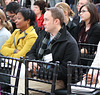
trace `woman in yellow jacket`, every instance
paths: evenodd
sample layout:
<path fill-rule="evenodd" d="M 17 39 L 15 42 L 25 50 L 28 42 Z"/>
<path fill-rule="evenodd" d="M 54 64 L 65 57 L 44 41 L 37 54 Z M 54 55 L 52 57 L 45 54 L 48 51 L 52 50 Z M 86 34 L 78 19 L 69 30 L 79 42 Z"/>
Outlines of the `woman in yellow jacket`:
<path fill-rule="evenodd" d="M 35 20 L 35 15 L 33 11 L 31 9 L 27 8 L 22 8 L 18 11 L 17 15 L 16 22 L 15 20 L 16 26 L 18 29 L 15 30 L 11 36 L 5 43 L 2 47 L 1 50 L 1 54 L 5 56 L 8 56 L 16 58 L 23 57 L 25 57 L 26 53 L 30 50 L 37 38 L 37 35 L 33 26 L 34 26 Z"/>
<path fill-rule="evenodd" d="M 35 20 L 35 14 L 31 9 L 25 8 L 21 8 L 18 12 L 16 16 L 17 17 L 15 23 L 16 23 L 16 27 L 19 29 L 16 29 L 10 37 L 1 48 L 1 54 L 5 56 L 11 56 L 9 57 L 19 58 L 20 56 L 25 57 L 26 54 L 31 48 L 35 42 L 37 38 L 37 35 L 33 26 L 34 26 Z M 23 93 L 22 91 L 22 87 L 24 90 L 24 79 L 20 79 L 19 82 L 20 82 L 19 85 L 18 89 L 19 89 L 18 93 Z M 8 83 L 10 82 L 10 78 L 2 76 L 0 76 L 0 81 L 2 81 Z M 4 86 L 4 88 L 2 84 L 1 89 L 5 89 L 10 92 L 10 87 L 8 86 Z M 11 84 L 15 84 L 13 83 L 15 82 L 13 78 L 11 78 Z M 11 90 L 13 91 L 12 88 Z M 2 72 L 1 70 L 0 72 Z"/>

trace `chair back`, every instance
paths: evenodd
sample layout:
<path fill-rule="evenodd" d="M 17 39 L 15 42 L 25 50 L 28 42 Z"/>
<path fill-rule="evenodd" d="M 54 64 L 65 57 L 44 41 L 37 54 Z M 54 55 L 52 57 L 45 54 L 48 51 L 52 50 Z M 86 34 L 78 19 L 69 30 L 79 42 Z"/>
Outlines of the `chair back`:
<path fill-rule="evenodd" d="M 5 56 L 0 55 L 0 76 L 4 77 L 3 78 L 3 80 L 0 79 L 0 86 L 1 90 L 0 88 L 1 95 L 17 95 L 17 92 L 19 80 L 20 71 L 22 60 L 23 62 L 23 58 L 18 59 L 18 58 L 7 57 Z M 7 92 L 7 90 L 6 92 L 7 88 L 3 88 L 2 90 L 2 87 L 6 87 L 7 85 L 10 89 L 13 88 L 14 90 L 14 91 L 12 94 L 11 91 Z M 15 79 L 15 84 L 11 84 L 10 79 L 13 78 Z M 6 80 L 7 77 L 9 80 L 8 82 L 4 80 Z"/>
<path fill-rule="evenodd" d="M 100 73 L 100 68 L 92 67 L 88 66 L 78 65 L 69 64 L 67 65 L 68 67 L 68 73 L 67 78 L 68 76 L 67 89 L 67 95 L 71 95 L 72 93 L 76 94 L 80 94 L 79 95 L 81 94 L 86 95 L 94 95 L 100 92 L 100 86 L 98 82 L 98 80 L 100 75 L 99 71 Z M 72 83 L 71 80 L 72 76 L 71 78 L 72 75 L 72 72 L 74 72 L 75 78 L 76 79 L 74 79 L 76 83 Z M 88 74 L 91 74 L 90 83 L 88 83 Z M 96 77 L 94 82 L 93 84 L 93 79 L 94 75 Z M 83 73 L 84 69 L 86 72 L 84 77 L 83 74 L 84 76 L 84 71 Z"/>
<path fill-rule="evenodd" d="M 59 65 L 58 63 L 46 62 L 38 60 L 30 60 L 27 58 L 25 58 L 25 67 L 26 65 L 25 74 L 25 95 L 29 95 L 29 91 L 34 91 L 43 93 L 47 93 L 48 94 L 49 92 L 50 95 L 54 95 L 54 94 L 56 83 L 58 73 L 58 69 Z M 45 91 L 46 90 L 41 90 L 34 88 L 34 84 L 33 87 L 30 87 L 29 83 L 31 82 L 29 81 L 34 82 L 41 83 L 50 84 L 51 86 L 51 92 Z M 32 69 L 30 70 L 29 71 L 28 64 L 30 61 L 32 64 Z M 31 72 L 31 76 L 29 76 L 29 72 Z"/>
<path fill-rule="evenodd" d="M 79 65 L 91 66 L 91 62 L 92 64 L 94 57 L 95 59 L 95 53 L 97 49 L 97 45 L 96 44 L 82 43 L 78 43 L 78 45 L 80 53 L 80 60 Z M 84 53 L 81 52 L 81 50 L 82 48 Z"/>

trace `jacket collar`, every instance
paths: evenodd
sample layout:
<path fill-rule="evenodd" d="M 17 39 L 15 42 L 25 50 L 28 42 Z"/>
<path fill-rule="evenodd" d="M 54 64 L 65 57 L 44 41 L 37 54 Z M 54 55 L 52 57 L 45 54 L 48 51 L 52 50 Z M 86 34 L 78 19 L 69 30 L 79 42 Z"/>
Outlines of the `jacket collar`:
<path fill-rule="evenodd" d="M 30 33 L 30 31 L 32 31 L 34 29 L 33 26 L 31 26 L 27 29 L 24 31 L 23 32 L 20 30 L 20 36 L 19 36 L 20 39 L 21 37 L 25 37 L 27 34 Z M 22 33 L 21 32 L 22 32 Z"/>
<path fill-rule="evenodd" d="M 30 26 L 29 28 L 24 31 L 23 32 L 21 30 L 19 30 L 19 33 L 21 33 L 18 37 L 17 44 L 18 44 L 20 39 L 25 38 L 28 33 L 30 33 L 34 29 L 33 26 Z M 15 41 L 16 40 L 14 36 L 14 44 L 16 49 L 16 44 L 15 44 Z M 22 32 L 22 33 L 21 32 Z"/>
<path fill-rule="evenodd" d="M 68 32 L 66 27 L 64 23 L 63 25 L 59 32 L 61 33 L 61 35 L 59 39 L 58 38 L 57 42 L 63 41 L 66 41 L 67 39 L 67 35 L 68 37 L 69 32 Z"/>
<path fill-rule="evenodd" d="M 65 27 L 65 22 L 62 27 L 59 31 L 61 33 L 61 37 L 60 35 L 59 40 L 58 38 L 56 42 L 59 42 L 68 40 L 68 37 L 67 36 L 69 35 L 69 31 L 68 33 L 66 26 Z M 40 32 L 44 34 L 45 37 L 48 33 L 48 32 L 45 31 L 45 29 L 44 27 L 44 31 L 42 31 Z M 50 34 L 51 33 L 49 33 L 49 34 Z M 41 35 L 41 34 L 40 33 L 40 35 Z"/>

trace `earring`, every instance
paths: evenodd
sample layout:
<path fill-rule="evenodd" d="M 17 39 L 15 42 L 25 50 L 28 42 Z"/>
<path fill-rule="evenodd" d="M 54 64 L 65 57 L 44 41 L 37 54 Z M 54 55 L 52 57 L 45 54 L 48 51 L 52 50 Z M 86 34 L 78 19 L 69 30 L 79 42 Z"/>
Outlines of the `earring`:
<path fill-rule="evenodd" d="M 31 25 L 27 24 L 27 28 L 28 27 Z"/>

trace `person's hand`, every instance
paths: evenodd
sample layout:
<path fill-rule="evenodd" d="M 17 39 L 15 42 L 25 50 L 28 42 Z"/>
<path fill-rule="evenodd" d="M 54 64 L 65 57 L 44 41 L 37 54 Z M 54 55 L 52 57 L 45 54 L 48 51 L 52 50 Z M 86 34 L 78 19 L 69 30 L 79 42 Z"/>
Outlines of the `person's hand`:
<path fill-rule="evenodd" d="M 34 73 L 36 76 L 36 73 L 37 63 L 35 63 L 29 62 L 28 66 L 31 71 L 33 68 L 32 69 L 32 64 L 34 64 Z"/>
<path fill-rule="evenodd" d="M 88 74 L 87 79 L 87 84 L 90 84 L 91 82 L 91 80 L 92 74 Z M 95 75 L 93 75 L 92 82 L 92 84 L 95 84 L 97 76 Z M 83 75 L 84 79 L 86 79 L 86 75 L 87 74 Z M 98 84 L 98 81 L 97 82 Z"/>
<path fill-rule="evenodd" d="M 96 56 L 97 52 L 96 50 L 94 54 L 95 54 Z"/>
<path fill-rule="evenodd" d="M 16 49 L 16 53 L 20 52 L 18 51 L 20 50 Z"/>
<path fill-rule="evenodd" d="M 87 54 L 88 52 L 86 48 L 82 48 L 81 51 L 81 53 L 83 53 Z"/>

